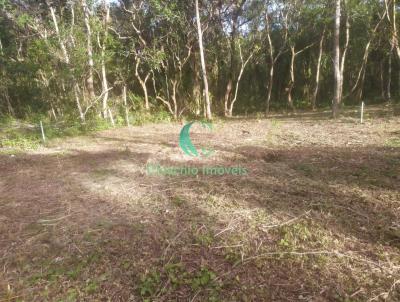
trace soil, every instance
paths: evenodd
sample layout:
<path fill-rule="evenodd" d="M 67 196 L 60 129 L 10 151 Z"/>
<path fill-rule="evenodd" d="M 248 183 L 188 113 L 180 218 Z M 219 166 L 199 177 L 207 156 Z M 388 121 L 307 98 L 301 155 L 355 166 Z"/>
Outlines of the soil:
<path fill-rule="evenodd" d="M 327 112 L 301 113 L 291 116 L 272 116 L 268 118 L 237 118 L 215 121 L 212 133 L 196 126 L 192 130 L 193 143 L 199 149 L 204 145 L 216 151 L 210 156 L 189 157 L 179 148 L 179 134 L 183 123 L 149 125 L 96 132 L 89 136 L 55 140 L 35 151 L 0 152 L 0 301 L 400 301 L 400 117 L 391 115 L 388 108 L 368 108 L 363 125 L 356 117 L 357 111 L 347 111 L 343 118 L 332 122 Z M 149 174 L 145 167 L 149 164 L 171 167 L 225 168 L 223 175 L 179 175 Z M 239 175 L 231 171 L 239 167 L 248 171 Z"/>

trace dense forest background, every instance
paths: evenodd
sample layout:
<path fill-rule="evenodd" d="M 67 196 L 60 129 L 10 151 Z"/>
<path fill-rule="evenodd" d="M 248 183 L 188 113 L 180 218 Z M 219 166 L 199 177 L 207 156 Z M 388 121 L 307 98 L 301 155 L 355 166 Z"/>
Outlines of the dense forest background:
<path fill-rule="evenodd" d="M 104 119 L 113 123 L 129 121 L 134 114 L 150 114 L 168 118 L 178 118 L 183 115 L 192 116 L 203 116 L 205 111 L 205 96 L 196 23 L 195 1 L 171 0 L 143 0 L 97 1 L 85 0 L 51 1 L 0 0 L 0 114 L 24 119 L 37 114 L 53 120 L 72 120 L 84 122 L 90 119 Z M 334 97 L 334 64 L 335 0 L 208 0 L 199 2 L 199 8 L 212 114 L 219 115 L 248 114 L 273 110 L 293 111 L 297 108 L 313 108 L 330 106 Z M 369 103 L 394 101 L 400 97 L 400 52 L 397 29 L 397 15 L 399 8 L 395 0 L 343 0 L 340 9 L 340 66 L 343 105 L 356 105 L 363 99 Z"/>

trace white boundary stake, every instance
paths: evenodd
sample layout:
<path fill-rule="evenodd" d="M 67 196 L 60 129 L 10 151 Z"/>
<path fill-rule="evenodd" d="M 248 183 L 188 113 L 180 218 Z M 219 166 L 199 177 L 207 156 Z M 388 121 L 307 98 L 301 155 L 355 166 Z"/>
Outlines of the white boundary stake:
<path fill-rule="evenodd" d="M 364 102 L 362 102 L 361 105 L 361 123 L 363 123 L 364 119 Z"/>
<path fill-rule="evenodd" d="M 44 131 L 42 121 L 40 121 L 40 125 L 42 137 L 43 142 L 44 144 L 46 140 Z"/>

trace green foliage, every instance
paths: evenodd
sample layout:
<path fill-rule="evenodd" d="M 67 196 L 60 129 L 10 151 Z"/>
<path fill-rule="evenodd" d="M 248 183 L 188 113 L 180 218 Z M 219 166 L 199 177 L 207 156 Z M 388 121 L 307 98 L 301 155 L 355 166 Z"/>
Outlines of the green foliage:
<path fill-rule="evenodd" d="M 398 138 L 395 138 L 391 139 L 386 142 L 386 146 L 396 148 L 400 148 L 400 139 Z"/>
<path fill-rule="evenodd" d="M 151 272 L 142 277 L 141 282 L 139 286 L 140 294 L 142 297 L 146 297 L 155 295 L 160 284 L 160 274 L 156 272 Z"/>
<path fill-rule="evenodd" d="M 32 17 L 28 14 L 26 13 L 22 13 L 24 14 L 20 14 L 17 18 L 17 24 L 22 27 L 26 26 L 28 24 L 32 21 Z"/>
<path fill-rule="evenodd" d="M 211 271 L 206 268 L 201 268 L 195 275 L 193 279 L 192 278 L 191 286 L 193 290 L 197 290 L 200 288 L 212 287 L 216 287 L 217 286 L 215 282 L 216 277 L 215 273 Z"/>
<path fill-rule="evenodd" d="M 168 289 L 162 288 L 162 284 L 167 284 L 173 290 L 177 290 L 183 287 L 189 287 L 194 293 L 201 289 L 207 290 L 209 297 L 208 301 L 218 301 L 218 294 L 220 289 L 220 285 L 217 280 L 217 275 L 212 271 L 205 267 L 201 267 L 199 270 L 192 272 L 187 271 L 182 263 L 168 263 L 163 268 L 161 272 L 155 271 L 147 272 L 141 279 L 139 286 L 140 295 L 144 298 L 144 301 L 150 301 L 151 297 L 158 295 L 162 291 Z"/>
<path fill-rule="evenodd" d="M 95 281 L 89 281 L 86 286 L 85 288 L 85 292 L 87 292 L 89 294 L 93 294 L 97 291 L 98 287 L 98 283 Z"/>
<path fill-rule="evenodd" d="M 0 146 L 0 147 L 5 148 L 20 149 L 25 150 L 36 149 L 40 144 L 40 139 L 39 135 L 26 135 L 14 132 L 10 134 L 6 137 L 1 139 Z"/>
<path fill-rule="evenodd" d="M 107 2 L 111 7 L 109 24 L 105 24 L 105 12 L 102 2 L 89 1 L 92 50 L 93 70 L 89 65 L 87 32 L 82 5 L 74 5 L 74 19 L 69 1 L 53 3 L 59 30 L 58 34 L 50 14 L 36 1 L 23 2 L 19 1 L 0 0 L 0 8 L 5 12 L 0 19 L 0 99 L 0 114 L 15 112 L 16 118 L 28 120 L 35 114 L 55 114 L 58 120 L 78 119 L 76 95 L 84 112 L 90 107 L 87 119 L 89 125 L 78 131 L 89 131 L 108 128 L 93 116 L 102 110 L 102 62 L 105 62 L 105 72 L 110 89 L 109 104 L 112 110 L 121 111 L 120 93 L 122 82 L 130 88 L 129 101 L 132 124 L 140 124 L 168 120 L 166 111 L 153 107 L 150 114 L 144 110 L 141 87 L 136 80 L 148 78 L 146 84 L 152 104 L 157 104 L 156 94 L 171 102 L 173 90 L 176 96 L 178 112 L 193 115 L 198 114 L 196 100 L 202 85 L 196 32 L 193 27 L 193 1 L 179 1 L 145 0 L 140 8 L 123 7 L 117 2 Z M 214 21 L 204 26 L 204 40 L 212 109 L 214 113 L 221 115 L 228 81 L 232 80 L 231 100 L 241 65 L 239 50 L 240 45 L 244 59 L 254 52 L 254 56 L 245 69 L 240 84 L 234 113 L 247 115 L 265 110 L 266 85 L 271 67 L 269 49 L 266 41 L 265 12 L 268 12 L 273 53 L 276 58 L 274 79 L 272 89 L 271 110 L 287 109 L 287 89 L 290 73 L 291 45 L 298 51 L 312 44 L 306 51 L 298 53 L 294 67 L 295 81 L 292 93 L 297 108 L 309 109 L 311 91 L 315 84 L 319 40 L 325 28 L 325 39 L 321 67 L 320 88 L 317 102 L 319 106 L 330 104 L 333 92 L 332 50 L 330 46 L 333 33 L 332 19 L 333 11 L 328 0 L 308 0 L 290 1 L 274 0 L 267 3 L 262 1 L 249 1 L 240 9 L 233 5 L 228 5 L 223 14 L 216 14 L 220 9 L 215 1 L 202 1 L 200 9 L 201 21 L 208 19 Z M 388 61 L 390 55 L 391 25 L 386 19 L 379 21 L 386 8 L 383 1 L 370 0 L 366 1 L 349 0 L 343 5 L 342 16 L 350 20 L 350 43 L 345 63 L 344 96 L 349 95 L 347 103 L 352 102 L 355 97 L 350 91 L 362 66 L 361 62 L 367 43 L 371 41 L 368 57 L 368 65 L 358 87 L 363 89 L 363 98 L 383 102 L 381 87 L 375 76 L 382 71 L 384 83 L 388 80 Z M 392 71 L 392 98 L 398 100 L 400 88 L 397 74 Z M 88 90 L 88 76 L 93 72 L 96 101 L 90 100 Z M 238 29 L 232 37 L 230 27 L 237 16 L 240 21 Z M 122 126 L 124 114 L 120 112 L 114 119 Z M 3 101 L 6 97 L 12 105 L 12 109 Z M 282 24 L 282 16 L 287 16 L 287 24 Z M 135 62 L 139 62 L 136 75 Z M 70 133 L 77 134 L 73 127 Z M 378 24 L 377 32 L 372 33 Z M 65 51 L 69 60 L 65 59 Z"/>

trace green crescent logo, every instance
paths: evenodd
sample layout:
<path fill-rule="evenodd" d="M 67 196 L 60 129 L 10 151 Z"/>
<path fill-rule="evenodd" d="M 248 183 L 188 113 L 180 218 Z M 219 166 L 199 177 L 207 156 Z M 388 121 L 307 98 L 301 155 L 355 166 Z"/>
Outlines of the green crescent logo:
<path fill-rule="evenodd" d="M 190 129 L 195 122 L 190 122 L 183 127 L 180 133 L 179 140 L 179 145 L 183 152 L 188 155 L 194 157 L 199 157 L 200 155 L 199 151 L 197 149 L 193 144 L 190 137 Z M 201 155 L 205 157 L 209 157 L 210 156 L 214 153 L 214 150 L 201 147 Z M 205 128 L 209 130 L 212 130 L 212 124 L 207 122 L 200 122 L 200 123 L 204 129 Z"/>

